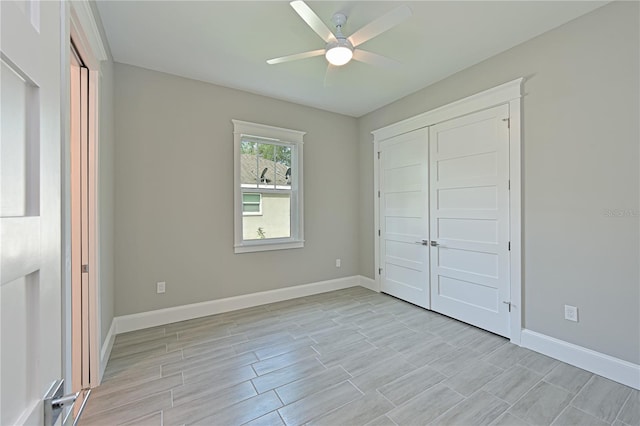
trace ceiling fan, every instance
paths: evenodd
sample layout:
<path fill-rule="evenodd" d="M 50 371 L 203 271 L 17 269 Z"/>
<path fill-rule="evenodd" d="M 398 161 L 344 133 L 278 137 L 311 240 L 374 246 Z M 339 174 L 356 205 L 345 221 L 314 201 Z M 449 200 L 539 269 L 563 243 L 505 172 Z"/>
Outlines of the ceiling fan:
<path fill-rule="evenodd" d="M 353 59 L 365 63 L 388 68 L 396 68 L 400 63 L 389 58 L 358 48 L 363 43 L 383 33 L 401 23 L 412 15 L 411 9 L 405 5 L 399 7 L 378 18 L 361 28 L 350 36 L 346 38 L 342 33 L 342 28 L 348 17 L 342 13 L 335 13 L 331 19 L 336 28 L 335 35 L 303 0 L 294 0 L 290 4 L 303 20 L 323 39 L 326 44 L 324 48 L 266 60 L 268 64 L 276 64 L 324 55 L 329 63 L 329 67 L 345 65 Z"/>

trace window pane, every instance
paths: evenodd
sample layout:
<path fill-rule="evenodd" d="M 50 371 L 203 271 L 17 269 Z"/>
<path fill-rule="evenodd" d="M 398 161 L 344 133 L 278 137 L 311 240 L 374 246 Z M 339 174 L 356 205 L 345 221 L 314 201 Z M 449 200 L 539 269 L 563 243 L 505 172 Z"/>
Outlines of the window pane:
<path fill-rule="evenodd" d="M 275 184 L 275 165 L 274 158 L 276 145 L 259 143 L 257 147 L 258 160 L 259 182 L 260 187 L 264 188 L 268 187 L 273 188 Z"/>
<path fill-rule="evenodd" d="M 257 167 L 257 159 L 256 155 L 257 151 L 257 145 L 255 142 L 245 141 L 241 141 L 241 185 L 244 187 L 256 187 L 257 185 L 258 174 Z"/>
<path fill-rule="evenodd" d="M 259 203 L 260 201 L 260 194 L 256 193 L 244 193 L 243 196 L 243 202 L 246 203 Z"/>
<path fill-rule="evenodd" d="M 262 193 L 262 215 L 258 216 L 243 216 L 243 240 L 250 240 L 267 239 L 278 238 L 289 238 L 291 234 L 290 214 L 291 206 L 290 194 L 284 194 Z"/>
<path fill-rule="evenodd" d="M 290 146 L 276 146 L 276 185 L 290 187 L 291 183 L 291 157 L 292 151 Z"/>
<path fill-rule="evenodd" d="M 260 205 L 259 203 L 257 204 L 244 204 L 243 207 L 243 212 L 250 213 L 259 213 L 260 211 Z"/>

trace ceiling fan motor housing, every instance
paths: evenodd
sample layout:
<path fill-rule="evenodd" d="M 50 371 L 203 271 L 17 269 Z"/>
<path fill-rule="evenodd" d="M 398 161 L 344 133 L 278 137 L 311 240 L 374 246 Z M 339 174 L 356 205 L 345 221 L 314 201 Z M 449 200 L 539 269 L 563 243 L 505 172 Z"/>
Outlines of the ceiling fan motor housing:
<path fill-rule="evenodd" d="M 353 56 L 353 50 L 354 48 L 352 44 L 342 33 L 341 28 L 346 23 L 347 17 L 341 13 L 335 13 L 332 17 L 331 21 L 336 26 L 336 33 L 335 35 L 336 39 L 328 42 L 325 48 L 325 56 L 329 63 L 336 66 L 340 66 L 349 62 Z"/>

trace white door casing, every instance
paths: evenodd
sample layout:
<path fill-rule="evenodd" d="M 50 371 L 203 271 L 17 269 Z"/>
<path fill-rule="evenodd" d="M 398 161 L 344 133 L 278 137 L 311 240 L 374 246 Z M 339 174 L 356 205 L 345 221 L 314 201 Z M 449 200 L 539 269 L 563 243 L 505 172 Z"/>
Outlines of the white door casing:
<path fill-rule="evenodd" d="M 509 230 L 509 105 L 503 105 L 459 118 L 453 119 L 430 127 L 430 186 L 431 254 L 431 297 L 433 310 L 506 337 L 510 336 Z"/>
<path fill-rule="evenodd" d="M 63 14 L 61 2 L 32 1 L 19 2 L 0 1 L 2 63 L 0 177 L 1 277 L 0 310 L 1 333 L 0 372 L 2 386 L 0 394 L 0 424 L 43 424 L 43 397 L 53 382 L 62 376 L 62 340 L 61 277 L 62 269 L 61 226 L 61 21 Z"/>
<path fill-rule="evenodd" d="M 382 291 L 425 308 L 430 308 L 429 293 L 429 255 L 428 236 L 429 232 L 428 149 L 428 130 L 420 129 L 385 140 L 379 147 L 379 183 L 380 197 L 379 206 L 380 228 L 380 279 Z"/>

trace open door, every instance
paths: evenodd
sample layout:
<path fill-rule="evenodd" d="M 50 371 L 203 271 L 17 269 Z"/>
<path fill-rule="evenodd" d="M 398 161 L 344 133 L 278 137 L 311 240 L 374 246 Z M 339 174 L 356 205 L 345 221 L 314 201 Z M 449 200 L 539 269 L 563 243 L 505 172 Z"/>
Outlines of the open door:
<path fill-rule="evenodd" d="M 61 52 L 60 47 L 62 2 L 43 2 L 33 1 L 0 1 L 1 65 L 0 222 L 1 231 L 0 264 L 1 291 L 0 295 L 1 325 L 0 375 L 1 379 L 0 406 L 0 424 L 44 424 L 44 397 L 55 382 L 62 377 L 62 276 L 63 256 L 61 242 L 61 146 Z"/>
<path fill-rule="evenodd" d="M 91 372 L 98 367 L 95 362 L 96 358 L 92 352 L 96 349 L 92 343 L 94 329 L 93 324 L 95 313 L 89 299 L 95 286 L 89 284 L 94 278 L 94 274 L 90 274 L 90 269 L 94 266 L 90 256 L 93 233 L 90 228 L 92 208 L 90 200 L 94 195 L 91 190 L 93 163 L 90 151 L 91 142 L 90 133 L 95 124 L 92 118 L 95 112 L 91 110 L 89 70 L 72 43 L 70 50 L 70 177 L 71 227 L 71 339 L 72 352 L 71 375 L 71 391 L 78 394 L 79 401 L 74 406 L 74 417 L 79 417 L 81 408 L 88 397 L 93 384 Z"/>

